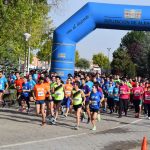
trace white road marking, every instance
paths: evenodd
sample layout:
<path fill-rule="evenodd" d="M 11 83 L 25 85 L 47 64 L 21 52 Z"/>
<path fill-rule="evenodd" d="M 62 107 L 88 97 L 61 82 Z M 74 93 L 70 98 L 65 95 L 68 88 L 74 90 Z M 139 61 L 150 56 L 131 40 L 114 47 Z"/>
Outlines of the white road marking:
<path fill-rule="evenodd" d="M 139 119 L 137 120 L 136 120 L 128 124 L 122 125 L 116 127 L 110 128 L 112 129 L 121 128 L 134 124 L 143 120 L 144 119 Z"/>
<path fill-rule="evenodd" d="M 65 136 L 63 136 L 52 138 L 45 139 L 41 140 L 31 141 L 20 143 L 13 144 L 0 146 L 0 148 L 7 148 L 12 147 L 25 145 L 37 143 L 44 142 L 52 141 L 64 139 L 75 137 L 76 137 L 89 134 L 90 133 L 80 133 L 82 134 L 77 134 Z M 144 119 L 140 119 L 136 120 L 128 124 L 117 126 L 110 129 L 102 130 L 105 131 L 110 130 L 118 128 L 122 128 L 133 124 L 139 122 L 143 120 Z"/>
<path fill-rule="evenodd" d="M 44 142 L 57 140 L 70 138 L 74 137 L 83 136 L 81 135 L 85 135 L 88 133 L 80 133 L 82 134 L 70 135 L 66 136 L 62 136 L 58 137 L 45 139 L 41 140 L 33 141 L 26 142 L 13 144 L 0 146 L 0 148 L 5 148 L 18 146 L 31 144 L 36 143 Z"/>

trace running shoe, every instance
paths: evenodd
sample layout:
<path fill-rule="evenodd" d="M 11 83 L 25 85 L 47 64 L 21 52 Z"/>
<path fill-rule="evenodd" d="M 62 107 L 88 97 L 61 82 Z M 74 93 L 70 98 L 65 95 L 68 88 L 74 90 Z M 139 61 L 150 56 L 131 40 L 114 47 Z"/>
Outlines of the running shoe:
<path fill-rule="evenodd" d="M 118 118 L 122 118 L 121 114 L 120 116 L 119 114 Z"/>
<path fill-rule="evenodd" d="M 65 119 L 67 116 L 67 114 L 64 114 Z"/>
<path fill-rule="evenodd" d="M 41 126 L 45 126 L 46 124 L 46 122 L 42 122 Z"/>
<path fill-rule="evenodd" d="M 84 114 L 82 112 L 81 118 L 81 122 L 85 121 L 84 120 Z"/>
<path fill-rule="evenodd" d="M 46 118 L 46 121 L 49 123 L 53 122 L 51 120 L 52 116 L 50 115 L 49 114 Z"/>
<path fill-rule="evenodd" d="M 104 107 L 103 112 L 106 112 L 106 109 Z"/>
<path fill-rule="evenodd" d="M 79 130 L 79 127 L 77 126 L 74 127 L 75 130 Z"/>
<path fill-rule="evenodd" d="M 51 123 L 54 125 L 56 125 L 56 119 L 53 119 Z"/>
<path fill-rule="evenodd" d="M 110 111 L 109 114 L 112 114 L 114 112 Z"/>
<path fill-rule="evenodd" d="M 86 119 L 86 114 L 87 113 L 83 112 L 83 118 Z"/>
<path fill-rule="evenodd" d="M 22 107 L 20 106 L 17 110 L 17 111 L 22 112 Z"/>
<path fill-rule="evenodd" d="M 90 118 L 88 118 L 87 123 L 88 125 L 90 122 Z"/>
<path fill-rule="evenodd" d="M 52 123 L 54 121 L 54 117 L 50 115 L 46 117 L 47 122 Z"/>
<path fill-rule="evenodd" d="M 27 112 L 25 107 L 24 109 L 23 107 L 22 112 Z"/>
<path fill-rule="evenodd" d="M 148 120 L 150 120 L 150 117 L 148 117 Z"/>
<path fill-rule="evenodd" d="M 51 120 L 53 116 L 52 115 L 48 115 L 46 118 L 50 120 Z"/>
<path fill-rule="evenodd" d="M 115 109 L 115 113 L 118 113 L 118 111 L 119 110 Z"/>
<path fill-rule="evenodd" d="M 96 127 L 95 125 L 92 129 L 92 131 L 96 131 Z"/>
<path fill-rule="evenodd" d="M 62 105 L 61 111 L 61 115 L 64 115 L 65 111 L 65 109 Z"/>
<path fill-rule="evenodd" d="M 31 112 L 33 110 L 31 108 L 27 108 L 27 113 Z"/>
<path fill-rule="evenodd" d="M 135 118 L 139 118 L 140 117 L 139 114 L 135 114 Z"/>

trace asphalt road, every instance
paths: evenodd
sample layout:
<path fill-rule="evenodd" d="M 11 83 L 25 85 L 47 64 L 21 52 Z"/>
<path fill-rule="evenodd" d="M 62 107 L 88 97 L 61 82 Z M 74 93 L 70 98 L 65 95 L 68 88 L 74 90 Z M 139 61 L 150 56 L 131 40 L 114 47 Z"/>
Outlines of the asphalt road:
<path fill-rule="evenodd" d="M 86 122 L 81 123 L 80 129 L 77 131 L 72 128 L 75 124 L 75 120 L 74 115 L 67 118 L 59 117 L 57 125 L 47 125 L 43 127 L 41 125 L 41 118 L 36 116 L 32 113 L 28 115 L 25 113 L 19 113 L 14 109 L 6 108 L 2 109 L 1 107 L 0 112 L 0 150 L 35 150 L 33 149 L 40 150 L 99 150 L 140 150 L 141 143 L 144 136 L 146 136 L 150 141 L 150 120 L 145 119 L 143 115 L 140 119 L 133 118 L 134 114 L 133 113 L 129 113 L 128 117 L 118 118 L 116 114 L 111 115 L 107 114 L 101 115 L 102 119 L 100 122 L 97 122 L 97 131 L 91 131 L 90 129 L 92 128 L 91 124 L 86 124 Z"/>

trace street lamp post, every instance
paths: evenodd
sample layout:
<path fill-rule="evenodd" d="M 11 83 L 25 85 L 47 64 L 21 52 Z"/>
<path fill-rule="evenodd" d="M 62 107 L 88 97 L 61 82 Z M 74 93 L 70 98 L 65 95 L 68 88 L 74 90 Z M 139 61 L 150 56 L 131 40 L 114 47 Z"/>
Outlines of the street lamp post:
<path fill-rule="evenodd" d="M 28 60 L 26 57 L 27 57 L 26 54 L 27 45 L 26 47 L 28 40 L 29 42 L 29 39 L 31 36 L 32 35 L 28 33 L 24 33 L 25 41 L 25 58 L 24 69 L 24 74 L 25 74 L 27 70 L 29 74 L 29 72 L 30 58 L 30 46 L 28 46 Z M 26 67 L 27 65 L 27 69 L 26 71 Z"/>
<path fill-rule="evenodd" d="M 108 73 L 109 73 L 110 61 L 110 54 L 111 48 L 107 48 L 108 52 Z"/>

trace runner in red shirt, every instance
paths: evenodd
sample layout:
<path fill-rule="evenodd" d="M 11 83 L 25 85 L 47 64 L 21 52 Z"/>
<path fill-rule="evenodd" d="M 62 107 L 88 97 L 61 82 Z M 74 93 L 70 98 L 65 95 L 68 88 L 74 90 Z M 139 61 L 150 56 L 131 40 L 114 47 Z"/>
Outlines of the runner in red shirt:
<path fill-rule="evenodd" d="M 19 110 L 22 109 L 21 102 L 21 96 L 22 90 L 22 86 L 24 82 L 23 78 L 20 77 L 20 73 L 18 72 L 16 72 L 16 76 L 17 78 L 14 83 L 14 87 L 17 91 L 17 98 L 19 106 Z"/>

